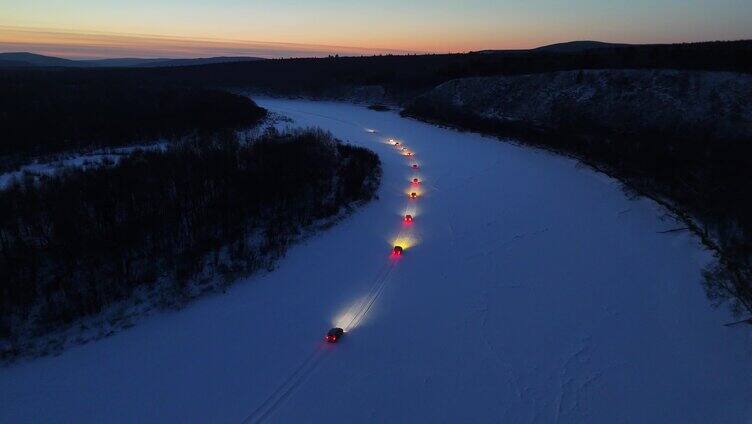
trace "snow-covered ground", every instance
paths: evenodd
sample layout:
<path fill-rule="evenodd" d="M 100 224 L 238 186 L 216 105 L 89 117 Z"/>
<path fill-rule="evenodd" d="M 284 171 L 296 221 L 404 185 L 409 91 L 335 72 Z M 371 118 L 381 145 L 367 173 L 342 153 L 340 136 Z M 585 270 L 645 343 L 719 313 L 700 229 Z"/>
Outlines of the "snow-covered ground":
<path fill-rule="evenodd" d="M 167 142 L 161 141 L 150 144 L 136 145 L 123 147 L 99 149 L 88 153 L 84 153 L 68 155 L 62 155 L 57 159 L 46 162 L 41 162 L 37 161 L 23 166 L 16 170 L 0 174 L 0 190 L 6 188 L 15 181 L 23 178 L 28 175 L 34 177 L 43 176 L 50 176 L 62 169 L 71 168 L 77 168 L 98 167 L 105 163 L 117 164 L 122 157 L 131 153 L 139 149 L 145 150 L 154 149 L 165 149 L 167 146 Z"/>
<path fill-rule="evenodd" d="M 291 249 L 276 271 L 235 284 L 227 292 L 199 300 L 180 311 L 157 314 L 112 337 L 64 351 L 60 356 L 25 361 L 0 370 L 0 422 L 238 422 L 264 419 L 274 422 L 617 422 L 743 423 L 752 421 L 752 333 L 747 326 L 723 327 L 731 318 L 724 309 L 712 309 L 702 292 L 700 270 L 711 258 L 687 233 L 658 234 L 677 225 L 661 218 L 663 212 L 648 200 L 628 201 L 615 182 L 560 157 L 471 134 L 460 133 L 347 104 L 259 99 L 259 105 L 295 119 L 295 125 L 325 127 L 337 137 L 375 150 L 383 158 L 384 174 L 380 197 L 334 227 Z M 384 141 L 393 136 L 415 151 L 423 182 L 418 200 L 407 200 L 412 174 L 408 160 Z M 334 324 L 352 328 L 339 344 L 324 345 L 322 335 Z M 404 257 L 394 261 L 388 254 L 396 238 L 407 247 Z M 400 222 L 406 210 L 416 217 L 410 229 Z"/>

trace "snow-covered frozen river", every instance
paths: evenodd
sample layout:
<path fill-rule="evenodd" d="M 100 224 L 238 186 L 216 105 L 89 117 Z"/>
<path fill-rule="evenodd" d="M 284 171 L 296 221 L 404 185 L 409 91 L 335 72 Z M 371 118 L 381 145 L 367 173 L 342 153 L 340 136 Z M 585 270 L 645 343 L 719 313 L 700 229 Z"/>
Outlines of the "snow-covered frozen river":
<path fill-rule="evenodd" d="M 572 160 L 467 133 L 461 133 L 348 104 L 264 99 L 258 104 L 293 119 L 296 126 L 320 126 L 342 139 L 378 152 L 385 168 L 379 197 L 339 224 L 292 248 L 274 272 L 236 283 L 225 293 L 206 297 L 180 311 L 157 314 L 112 337 L 64 351 L 60 356 L 22 362 L 0 370 L 0 422 L 233 422 L 261 418 L 275 422 L 621 422 L 743 423 L 752 421 L 752 332 L 744 326 L 723 327 L 731 318 L 725 309 L 713 309 L 703 294 L 700 271 L 710 257 L 688 233 L 657 233 L 675 227 L 650 200 L 628 201 L 617 182 L 578 166 Z M 337 345 L 323 345 L 322 336 L 332 326 L 353 321 L 351 312 L 366 302 L 373 306 Z M 421 170 L 413 173 L 406 158 L 385 140 L 396 138 L 414 150 Z M 422 178 L 417 201 L 406 200 L 413 174 Z M 406 254 L 396 262 L 388 256 L 393 243 L 400 236 Z M 408 230 L 400 223 L 407 206 L 416 220 Z"/>

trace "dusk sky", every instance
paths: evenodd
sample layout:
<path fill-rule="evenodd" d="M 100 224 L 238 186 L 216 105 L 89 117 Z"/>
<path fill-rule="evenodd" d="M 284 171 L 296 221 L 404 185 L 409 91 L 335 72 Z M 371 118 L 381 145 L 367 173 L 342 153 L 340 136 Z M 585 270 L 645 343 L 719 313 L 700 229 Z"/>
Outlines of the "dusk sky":
<path fill-rule="evenodd" d="M 752 38 L 752 6 L 749 0 L 639 0 L 615 2 L 592 0 L 519 0 L 497 1 L 482 0 L 456 1 L 402 0 L 298 1 L 222 0 L 210 1 L 188 0 L 10 0 L 0 0 L 0 52 L 23 51 L 73 58 L 132 57 L 187 57 L 231 55 L 274 57 L 413 52 L 457 52 L 487 49 L 515 49 L 573 40 L 592 40 L 633 43 L 659 43 Z"/>

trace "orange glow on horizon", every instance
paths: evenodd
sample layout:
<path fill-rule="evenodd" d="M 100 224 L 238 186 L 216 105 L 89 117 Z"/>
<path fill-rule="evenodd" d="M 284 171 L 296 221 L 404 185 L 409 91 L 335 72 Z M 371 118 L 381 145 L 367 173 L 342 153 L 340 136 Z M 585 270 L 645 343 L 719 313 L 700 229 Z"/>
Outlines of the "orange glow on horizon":
<path fill-rule="evenodd" d="M 348 56 L 391 54 L 458 53 L 494 48 L 521 49 L 538 46 L 548 41 L 546 37 L 535 39 L 528 37 L 505 37 L 502 43 L 486 40 L 456 38 L 442 41 L 430 34 L 402 39 L 357 39 L 352 41 L 353 45 L 343 45 L 327 43 L 304 43 L 279 41 L 264 41 L 194 36 L 155 34 L 123 33 L 22 27 L 0 25 L 0 51 L 27 51 L 40 54 L 76 59 L 120 58 L 125 57 L 156 58 L 188 58 L 218 56 L 249 56 L 269 58 L 290 57 L 318 57 L 336 54 Z"/>
<path fill-rule="evenodd" d="M 351 55 L 400 54 L 421 53 L 416 51 L 373 47 L 357 47 L 296 43 L 236 40 L 215 38 L 201 38 L 159 35 L 125 34 L 117 34 L 102 32 L 82 32 L 58 30 L 20 28 L 0 26 L 0 51 L 28 51 L 40 54 L 79 59 L 91 59 L 116 57 L 169 58 L 219 56 L 250 56 L 271 58 L 280 57 L 308 57 L 325 56 L 330 54 Z"/>
<path fill-rule="evenodd" d="M 471 0 L 465 2 L 416 0 L 411 2 L 387 0 L 377 3 L 364 0 L 287 2 L 217 0 L 212 2 L 81 0 L 38 0 L 9 2 L 0 7 L 0 51 L 21 50 L 73 57 L 194 57 L 216 55 L 279 57 L 421 53 L 452 53 L 496 49 L 529 49 L 549 44 L 580 40 L 641 44 L 749 39 L 752 10 L 743 0 L 684 2 L 679 13 L 673 2 L 606 2 L 590 0 L 522 2 Z"/>

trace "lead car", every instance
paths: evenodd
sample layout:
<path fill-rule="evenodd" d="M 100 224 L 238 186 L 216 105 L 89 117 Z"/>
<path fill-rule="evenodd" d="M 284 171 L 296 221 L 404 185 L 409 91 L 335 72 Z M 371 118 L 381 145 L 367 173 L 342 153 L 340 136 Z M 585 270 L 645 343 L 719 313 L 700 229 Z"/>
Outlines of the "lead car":
<path fill-rule="evenodd" d="M 334 328 L 330 329 L 325 337 L 325 341 L 329 342 L 330 343 L 336 343 L 344 334 L 344 330 L 341 328 L 336 327 L 338 328 Z"/>

